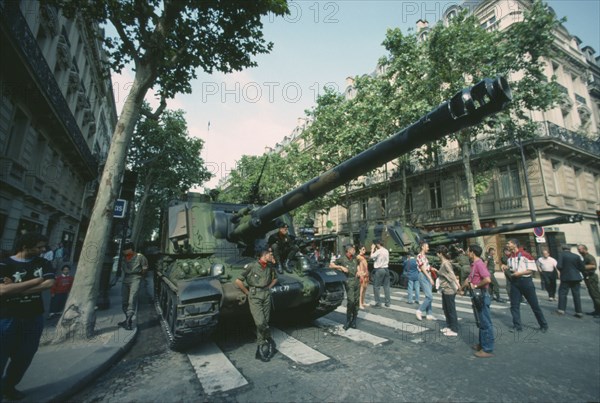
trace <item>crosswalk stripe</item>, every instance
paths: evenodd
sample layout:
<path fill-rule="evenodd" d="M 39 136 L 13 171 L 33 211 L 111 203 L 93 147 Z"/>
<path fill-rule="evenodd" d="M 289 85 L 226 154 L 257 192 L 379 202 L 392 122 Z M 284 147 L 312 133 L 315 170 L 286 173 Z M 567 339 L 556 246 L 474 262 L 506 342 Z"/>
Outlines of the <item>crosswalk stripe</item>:
<path fill-rule="evenodd" d="M 343 326 L 337 322 L 324 318 L 320 318 L 314 321 L 316 325 L 322 328 L 326 328 L 333 334 L 341 336 L 357 342 L 367 342 L 374 345 L 379 345 L 384 343 L 388 341 L 387 339 L 379 337 L 361 330 L 357 329 L 350 328 L 346 330 L 343 330 Z"/>
<path fill-rule="evenodd" d="M 222 392 L 241 387 L 248 384 L 247 380 L 241 374 L 227 358 L 225 354 L 220 350 L 216 344 L 207 342 L 188 352 L 188 357 L 205 392 L 209 395 L 218 392 Z"/>
<path fill-rule="evenodd" d="M 471 306 L 471 302 L 470 298 L 459 296 L 457 295 L 455 300 L 457 307 L 457 311 L 461 311 L 459 304 L 466 305 L 469 307 L 467 308 L 463 308 L 462 312 L 472 312 Z M 442 298 L 439 293 L 433 293 L 433 298 L 434 302 L 433 306 L 440 308 L 442 307 L 441 302 Z M 405 300 L 406 296 L 400 292 L 396 291 L 391 291 L 391 299 L 401 300 Z M 507 309 L 510 307 L 507 305 L 499 305 L 494 303 L 489 307 L 493 310 L 496 309 L 496 310 L 500 309 L 501 310 Z M 422 303 L 424 296 L 423 292 L 420 295 Z M 437 301 L 440 305 L 435 305 Z"/>
<path fill-rule="evenodd" d="M 382 316 L 369 313 L 363 311 L 359 311 L 358 317 L 375 323 L 401 331 L 411 333 L 420 333 L 431 329 L 417 325 L 413 323 L 408 323 L 402 322 L 389 318 Z M 336 309 L 336 311 L 345 314 L 346 312 L 346 308 L 341 306 Z M 392 307 L 386 309 L 393 309 L 393 305 Z M 414 310 L 410 312 L 414 314 Z"/>
<path fill-rule="evenodd" d="M 329 360 L 329 357 L 315 350 L 284 332 L 271 326 L 271 332 L 278 351 L 292 360 L 300 364 L 308 365 L 324 361 Z"/>

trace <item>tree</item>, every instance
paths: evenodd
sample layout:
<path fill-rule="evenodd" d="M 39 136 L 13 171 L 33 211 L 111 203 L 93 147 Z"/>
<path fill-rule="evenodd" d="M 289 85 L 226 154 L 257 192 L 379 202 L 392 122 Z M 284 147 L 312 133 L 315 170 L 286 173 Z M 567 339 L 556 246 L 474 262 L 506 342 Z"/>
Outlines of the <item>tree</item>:
<path fill-rule="evenodd" d="M 472 146 L 480 134 L 493 130 L 498 140 L 502 142 L 518 133 L 519 136 L 532 135 L 534 125 L 527 114 L 527 110 L 546 110 L 558 100 L 557 89 L 552 80 L 545 80 L 544 69 L 545 59 L 552 54 L 553 31 L 559 23 L 541 2 L 536 1 L 527 12 L 523 21 L 515 23 L 506 31 L 489 31 L 482 28 L 476 17 L 463 12 L 446 24 L 438 24 L 430 32 L 427 40 L 419 41 L 417 35 L 404 36 L 398 29 L 388 31 L 384 45 L 390 54 L 382 62 L 387 73 L 382 78 L 390 81 L 394 89 L 390 106 L 402 110 L 412 96 L 414 102 L 405 109 L 404 116 L 410 116 L 412 110 L 419 116 L 435 107 L 441 101 L 450 97 L 458 90 L 474 83 L 485 77 L 500 75 L 507 77 L 513 90 L 514 99 L 507 110 L 495 116 L 487 127 L 482 125 L 462 130 L 451 138 L 458 142 L 467 183 L 469 209 L 473 228 L 480 229 L 476 198 L 477 178 L 473 175 L 471 163 Z M 428 145 L 429 150 L 435 152 L 437 145 Z M 488 179 L 484 175 L 479 178 L 482 182 Z"/>
<path fill-rule="evenodd" d="M 198 68 L 210 73 L 214 71 L 229 72 L 256 65 L 251 56 L 271 51 L 272 43 L 264 41 L 261 17 L 269 12 L 279 16 L 287 12 L 287 5 L 284 0 L 267 0 L 247 2 L 179 0 L 119 1 L 103 1 L 47 0 L 61 8 L 65 16 L 81 18 L 89 25 L 110 23 L 115 27 L 118 37 L 104 39 L 111 61 L 111 67 L 118 72 L 131 62 L 135 73 L 135 78 L 116 125 L 78 265 L 78 273 L 64 313 L 58 325 L 56 341 L 60 341 L 68 337 L 88 338 L 93 335 L 95 320 L 94 311 L 102 262 L 110 229 L 113 207 L 124 170 L 127 151 L 146 93 L 154 86 L 161 98 L 161 106 L 151 116 L 157 118 L 166 106 L 166 101 L 179 93 L 189 93 Z"/>
<path fill-rule="evenodd" d="M 127 158 L 130 169 L 137 173 L 136 214 L 131 239 L 137 247 L 141 240 L 141 235 L 145 233 L 146 237 L 159 226 L 160 210 L 165 207 L 170 200 L 183 197 L 189 188 L 199 186 L 211 176 L 207 170 L 200 155 L 203 145 L 203 140 L 189 137 L 183 110 L 173 111 L 165 110 L 158 120 L 142 117 L 138 122 Z M 144 109 L 149 110 L 147 103 Z"/>

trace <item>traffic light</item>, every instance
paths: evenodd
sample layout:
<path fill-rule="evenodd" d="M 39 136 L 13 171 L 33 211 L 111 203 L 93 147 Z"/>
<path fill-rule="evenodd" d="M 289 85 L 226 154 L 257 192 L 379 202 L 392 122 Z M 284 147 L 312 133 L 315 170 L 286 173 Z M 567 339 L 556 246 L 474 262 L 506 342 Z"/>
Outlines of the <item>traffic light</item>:
<path fill-rule="evenodd" d="M 135 190 L 137 181 L 137 173 L 131 171 L 125 170 L 123 180 L 121 187 L 120 198 L 125 200 L 134 201 Z"/>

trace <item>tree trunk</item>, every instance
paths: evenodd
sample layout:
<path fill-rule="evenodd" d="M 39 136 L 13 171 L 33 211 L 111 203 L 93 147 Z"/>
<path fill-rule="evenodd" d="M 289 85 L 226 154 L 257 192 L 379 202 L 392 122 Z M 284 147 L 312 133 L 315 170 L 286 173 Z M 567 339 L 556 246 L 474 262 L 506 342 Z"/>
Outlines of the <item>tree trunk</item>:
<path fill-rule="evenodd" d="M 97 195 L 79 260 L 73 286 L 67 301 L 64 312 L 57 326 L 54 342 L 58 343 L 70 339 L 85 340 L 93 337 L 96 317 L 94 312 L 99 289 L 99 281 L 102 269 L 106 247 L 112 224 L 114 203 L 118 193 L 125 166 L 126 152 L 133 134 L 133 130 L 138 118 L 143 100 L 152 80 L 151 69 L 147 66 L 137 66 L 135 79 L 131 90 L 126 100 L 113 134 L 111 144 L 99 186 Z"/>
<path fill-rule="evenodd" d="M 140 233 L 142 229 L 142 224 L 144 220 L 144 212 L 149 195 L 150 194 L 151 182 L 150 178 L 151 174 L 147 174 L 142 195 L 137 211 L 134 222 L 132 231 L 131 240 L 135 246 L 137 251 L 139 248 L 139 239 Z"/>
<path fill-rule="evenodd" d="M 466 133 L 462 133 L 459 137 L 459 143 L 461 150 L 461 157 L 467 184 L 468 201 L 470 217 L 473 231 L 481 229 L 475 190 L 474 181 L 471 169 L 470 162 L 471 141 L 470 134 Z M 475 242 L 483 248 L 484 244 L 481 237 L 474 238 Z"/>

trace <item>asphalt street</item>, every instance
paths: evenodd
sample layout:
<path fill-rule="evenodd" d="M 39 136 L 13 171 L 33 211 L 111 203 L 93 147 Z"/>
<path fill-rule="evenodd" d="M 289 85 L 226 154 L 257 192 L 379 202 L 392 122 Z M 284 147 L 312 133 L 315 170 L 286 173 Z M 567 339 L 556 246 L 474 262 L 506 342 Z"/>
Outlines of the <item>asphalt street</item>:
<path fill-rule="evenodd" d="M 440 295 L 434 294 L 434 315 L 440 320 L 419 322 L 414 315 L 415 305 L 406 304 L 406 290 L 393 289 L 391 308 L 371 309 L 360 311 L 357 330 L 344 331 L 341 327 L 345 318 L 344 307 L 310 324 L 302 325 L 273 324 L 273 334 L 280 350 L 268 364 L 255 359 L 255 333 L 251 322 L 223 322 L 213 340 L 183 353 L 169 351 L 149 294 L 145 294 L 140 310 L 140 331 L 135 345 L 125 358 L 90 387 L 73 397 L 72 401 L 128 402 L 133 401 L 362 401 L 369 402 L 392 401 L 600 401 L 600 319 L 574 317 L 570 300 L 567 315 L 560 317 L 552 315 L 557 303 L 548 301 L 538 286 L 538 296 L 550 327 L 549 333 L 540 333 L 529 305 L 521 305 L 524 332 L 514 334 L 509 332 L 511 317 L 508 304 L 492 304 L 492 315 L 496 337 L 495 358 L 483 359 L 475 358 L 469 346 L 477 342 L 477 333 L 468 298 L 457 297 L 460 331 L 458 337 L 448 338 L 439 331 L 443 326 Z M 586 294 L 583 298 L 584 311 L 591 310 L 591 301 Z"/>

